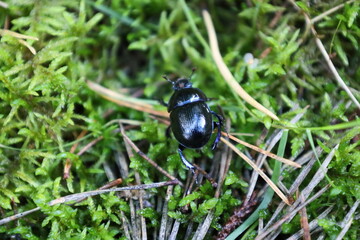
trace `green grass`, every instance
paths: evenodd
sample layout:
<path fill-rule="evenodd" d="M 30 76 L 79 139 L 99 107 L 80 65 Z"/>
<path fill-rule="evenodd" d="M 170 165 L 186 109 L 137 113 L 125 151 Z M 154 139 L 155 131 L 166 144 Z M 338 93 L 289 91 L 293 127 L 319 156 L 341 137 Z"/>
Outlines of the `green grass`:
<path fill-rule="evenodd" d="M 331 183 L 330 188 L 306 207 L 308 222 L 314 220 L 331 205 L 331 211 L 319 223 L 319 231 L 311 236 L 316 240 L 321 234 L 327 239 L 334 239 L 345 231 L 344 239 L 359 239 L 359 215 L 352 216 L 350 210 L 360 200 L 360 133 L 359 108 L 335 78 L 323 56 L 305 19 L 305 13 L 312 19 L 343 3 L 339 1 L 296 2 L 260 1 L 124 1 L 47 1 L 9 0 L 0 4 L 0 29 L 9 31 L 0 31 L 0 219 L 40 207 L 40 210 L 0 226 L 0 239 L 118 239 L 135 238 L 141 232 L 133 221 L 145 221 L 147 238 L 158 238 L 164 216 L 168 217 L 165 229 L 173 230 L 172 223 L 176 221 L 180 223 L 177 239 L 184 239 L 186 232 L 193 235 L 206 218 L 210 220 L 210 227 L 203 238 L 210 239 L 221 229 L 236 207 L 242 203 L 247 193 L 253 171 L 246 163 L 222 144 L 213 152 L 209 144 L 200 151 L 185 150 L 185 157 L 201 166 L 217 180 L 220 163 L 231 157 L 231 164 L 223 185 L 217 191 L 206 179 L 194 186 L 186 197 L 181 186 L 146 189 L 139 198 L 139 192 L 101 194 L 75 204 L 61 204 L 50 206 L 46 203 L 63 196 L 94 190 L 119 177 L 123 179 L 121 186 L 156 183 L 170 180 L 129 147 L 120 133 L 119 118 L 126 134 L 140 150 L 165 170 L 185 184 L 192 176 L 180 162 L 175 139 L 166 137 L 166 119 L 141 111 L 115 104 L 89 88 L 86 81 L 90 81 L 129 97 L 121 98 L 157 111 L 167 111 L 156 100 L 161 99 L 168 101 L 173 91 L 169 83 L 161 77 L 166 73 L 170 79 L 189 75 L 193 67 L 198 68 L 192 79 L 193 86 L 202 89 L 211 100 L 209 104 L 211 109 L 222 114 L 230 124 L 229 133 L 247 133 L 241 139 L 265 149 L 274 139 L 276 131 L 286 129 L 287 136 L 272 151 L 308 165 L 309 169 L 296 190 L 290 197 L 296 201 L 320 168 L 326 174 L 310 193 L 309 198 Z M 356 99 L 360 101 L 360 66 L 359 41 L 360 37 L 359 2 L 350 1 L 345 5 L 315 22 L 316 35 L 324 46 L 339 75 Z M 201 10 L 209 10 L 216 31 L 220 50 L 225 63 L 239 84 L 255 99 L 279 117 L 281 121 L 275 121 L 246 103 L 226 84 L 213 59 Z M 259 179 L 254 183 L 260 208 L 232 234 L 232 238 L 254 239 L 258 234 L 259 217 L 266 225 L 282 201 Z M 270 158 L 262 168 L 266 174 L 289 189 L 304 169 L 287 168 Z M 300 218 L 299 214 L 277 229 L 279 238 L 289 237 L 301 229 Z M 250 53 L 259 61 L 254 66 L 244 60 L 245 53 Z M 245 154 L 256 160 L 259 154 L 238 145 Z M 318 162 L 310 166 L 311 158 L 301 158 L 316 151 Z M 326 167 L 320 166 L 334 150 L 334 156 Z M 287 214 L 291 209 L 284 207 L 276 220 Z M 64 179 L 64 170 L 71 163 L 69 177 Z M 346 232 L 344 219 L 351 219 L 352 223 Z M 296 115 L 302 115 L 296 122 L 290 122 Z M 164 202 L 167 208 L 163 213 Z"/>

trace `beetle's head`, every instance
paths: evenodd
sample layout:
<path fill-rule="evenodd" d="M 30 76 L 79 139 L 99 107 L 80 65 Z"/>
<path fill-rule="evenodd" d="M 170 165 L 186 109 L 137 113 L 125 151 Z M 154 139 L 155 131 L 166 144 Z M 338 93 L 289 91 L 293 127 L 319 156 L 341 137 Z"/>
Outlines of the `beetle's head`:
<path fill-rule="evenodd" d="M 167 76 L 163 76 L 164 80 L 165 79 L 173 85 L 173 89 L 176 90 L 178 90 L 186 88 L 191 88 L 192 86 L 192 82 L 191 84 L 190 79 L 184 78 L 179 78 L 179 79 L 175 81 L 171 81 Z"/>
<path fill-rule="evenodd" d="M 186 88 L 192 88 L 192 83 L 190 82 L 191 78 L 194 73 L 196 69 L 194 68 L 193 67 L 192 72 L 189 78 L 180 78 L 175 81 L 175 82 L 170 80 L 165 74 L 163 77 L 163 78 L 171 83 L 172 83 L 173 87 L 174 90 L 178 90 Z"/>
<path fill-rule="evenodd" d="M 179 90 L 185 88 L 190 88 L 192 87 L 192 83 L 188 80 L 190 79 L 185 78 L 181 78 L 177 80 L 175 80 L 177 81 L 173 83 L 173 89 L 175 90 Z"/>

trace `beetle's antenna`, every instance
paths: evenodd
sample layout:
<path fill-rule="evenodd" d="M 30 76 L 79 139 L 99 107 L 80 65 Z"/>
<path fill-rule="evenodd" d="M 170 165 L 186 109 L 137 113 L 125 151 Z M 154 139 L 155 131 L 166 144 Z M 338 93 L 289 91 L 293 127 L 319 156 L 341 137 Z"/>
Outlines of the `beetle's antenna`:
<path fill-rule="evenodd" d="M 188 79 L 191 80 L 192 77 L 196 70 L 196 67 L 193 67 L 192 69 L 192 73 L 190 75 Z"/>
<path fill-rule="evenodd" d="M 174 82 L 169 79 L 166 75 L 163 75 L 162 77 L 173 85 L 174 85 Z"/>

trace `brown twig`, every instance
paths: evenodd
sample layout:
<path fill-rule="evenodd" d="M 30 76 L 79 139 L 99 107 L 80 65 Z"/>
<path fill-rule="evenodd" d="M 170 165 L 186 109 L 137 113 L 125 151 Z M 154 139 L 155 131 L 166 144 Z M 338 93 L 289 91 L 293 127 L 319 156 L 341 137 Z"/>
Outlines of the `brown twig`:
<path fill-rule="evenodd" d="M 235 209 L 233 214 L 222 228 L 222 229 L 218 234 L 216 238 L 218 240 L 223 240 L 237 227 L 241 224 L 244 220 L 254 209 L 257 204 L 256 195 L 257 194 L 253 194 L 250 200 L 251 201 L 243 202 L 241 206 L 240 206 Z"/>
<path fill-rule="evenodd" d="M 300 222 L 303 232 L 303 240 L 311 240 L 310 230 L 307 213 L 306 206 L 299 211 L 300 218 Z M 300 194 L 299 199 L 300 197 L 300 202 L 302 205 L 305 201 L 305 199 L 303 195 L 303 194 Z"/>
<path fill-rule="evenodd" d="M 72 163 L 70 158 L 67 158 L 65 164 L 63 174 L 63 179 L 65 179 L 69 178 L 71 166 L 72 166 Z M 84 137 L 87 132 L 87 130 L 83 130 L 77 137 L 76 140 L 78 140 Z M 72 153 L 74 153 L 79 143 L 80 142 L 76 142 L 71 148 L 69 152 Z M 78 153 L 77 155 L 79 155 Z"/>
<path fill-rule="evenodd" d="M 79 156 L 80 156 L 87 151 L 93 146 L 104 138 L 105 137 L 101 136 L 97 138 L 92 141 L 83 147 L 77 154 Z"/>

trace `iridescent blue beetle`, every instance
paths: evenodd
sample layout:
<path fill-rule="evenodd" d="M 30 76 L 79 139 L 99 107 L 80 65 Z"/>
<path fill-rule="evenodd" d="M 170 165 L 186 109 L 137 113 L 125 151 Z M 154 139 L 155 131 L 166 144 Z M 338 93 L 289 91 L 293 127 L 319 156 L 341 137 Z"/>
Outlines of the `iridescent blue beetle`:
<path fill-rule="evenodd" d="M 175 82 L 170 80 L 166 75 L 162 77 L 173 85 L 174 92 L 170 99 L 168 104 L 164 103 L 163 104 L 168 107 L 171 122 L 170 127 L 176 139 L 179 143 L 178 152 L 183 163 L 187 168 L 193 172 L 195 168 L 191 163 L 186 160 L 182 151 L 186 148 L 195 149 L 203 147 L 210 139 L 215 126 L 217 129 L 217 135 L 212 145 L 212 149 L 215 149 L 220 139 L 221 135 L 222 117 L 216 113 L 210 110 L 206 102 L 209 100 L 201 90 L 197 88 L 193 88 L 190 80 L 195 70 L 194 68 L 189 78 L 178 78 Z M 218 122 L 213 121 L 213 115 L 217 118 Z"/>

